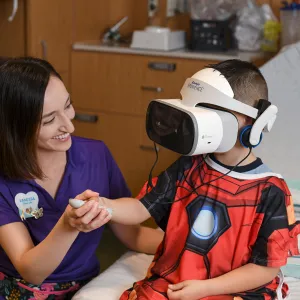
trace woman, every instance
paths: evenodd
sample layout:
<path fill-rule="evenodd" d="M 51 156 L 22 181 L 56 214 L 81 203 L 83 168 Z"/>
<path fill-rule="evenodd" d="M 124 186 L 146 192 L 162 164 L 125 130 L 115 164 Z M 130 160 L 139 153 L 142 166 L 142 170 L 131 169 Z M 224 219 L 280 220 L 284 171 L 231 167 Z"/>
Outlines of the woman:
<path fill-rule="evenodd" d="M 81 287 L 99 273 L 99 266 L 95 251 L 101 239 L 104 224 L 110 220 L 107 212 L 98 208 L 98 203 L 91 200 L 80 208 L 75 210 L 68 205 L 68 199 L 87 189 L 91 189 L 97 192 L 86 192 L 78 197 L 87 198 L 100 194 L 110 198 L 126 197 L 130 194 L 121 173 L 106 146 L 101 142 L 71 136 L 74 129 L 71 121 L 75 114 L 70 97 L 59 75 L 50 64 L 43 60 L 32 58 L 9 59 L 0 66 L 0 242 L 0 294 L 3 299 L 68 299 Z M 162 238 L 162 233 L 145 227 L 127 227 L 111 223 L 112 230 L 122 242 L 133 250 L 150 253 L 154 253 Z"/>

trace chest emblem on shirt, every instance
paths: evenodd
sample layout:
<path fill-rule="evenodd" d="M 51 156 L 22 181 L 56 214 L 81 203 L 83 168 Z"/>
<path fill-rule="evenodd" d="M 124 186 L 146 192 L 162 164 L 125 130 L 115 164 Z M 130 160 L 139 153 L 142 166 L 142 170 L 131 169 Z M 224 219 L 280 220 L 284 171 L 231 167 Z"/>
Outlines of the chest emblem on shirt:
<path fill-rule="evenodd" d="M 206 255 L 212 248 L 227 229 L 231 227 L 231 224 L 226 206 L 226 205 L 216 200 L 203 196 L 199 196 L 187 206 L 187 211 L 189 220 L 190 228 L 190 232 L 188 237 L 186 245 L 187 249 L 202 255 Z"/>
<path fill-rule="evenodd" d="M 15 197 L 15 203 L 19 210 L 19 214 L 21 218 L 22 221 L 28 218 L 32 218 L 33 216 L 36 220 L 37 219 L 43 216 L 43 208 L 39 208 L 38 206 L 39 200 L 38 195 L 34 192 L 29 192 L 26 194 L 22 193 L 18 193 Z"/>

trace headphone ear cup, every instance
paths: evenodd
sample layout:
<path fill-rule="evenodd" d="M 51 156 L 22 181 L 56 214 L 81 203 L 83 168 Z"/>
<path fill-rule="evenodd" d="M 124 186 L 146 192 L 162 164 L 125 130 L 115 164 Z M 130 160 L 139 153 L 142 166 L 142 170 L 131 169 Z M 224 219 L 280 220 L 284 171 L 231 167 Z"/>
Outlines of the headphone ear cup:
<path fill-rule="evenodd" d="M 261 142 L 263 137 L 263 133 L 261 133 L 259 143 L 255 145 L 252 145 L 250 142 L 250 135 L 252 127 L 252 125 L 248 125 L 243 128 L 240 134 L 240 135 L 239 139 L 242 146 L 246 148 L 250 148 L 250 147 L 254 148 L 258 146 Z"/>
<path fill-rule="evenodd" d="M 252 127 L 252 125 L 247 125 L 249 126 L 245 126 L 242 130 L 240 134 L 239 139 L 240 142 L 243 147 L 248 148 L 252 147 L 252 145 L 250 143 L 249 138 L 250 140 L 250 135 Z"/>

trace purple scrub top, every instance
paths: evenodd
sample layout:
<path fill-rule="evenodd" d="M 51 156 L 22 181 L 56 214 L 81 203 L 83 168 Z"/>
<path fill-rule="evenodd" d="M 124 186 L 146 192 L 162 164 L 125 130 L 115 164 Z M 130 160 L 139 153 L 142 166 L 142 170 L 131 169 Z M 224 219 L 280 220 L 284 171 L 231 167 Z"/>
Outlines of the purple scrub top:
<path fill-rule="evenodd" d="M 32 238 L 34 245 L 38 244 L 48 235 L 64 212 L 70 198 L 74 197 L 87 189 L 90 189 L 97 192 L 101 195 L 112 199 L 130 196 L 130 192 L 120 171 L 110 152 L 104 143 L 100 141 L 93 140 L 76 137 L 72 137 L 72 145 L 67 154 L 68 159 L 65 173 L 55 199 L 50 196 L 48 192 L 32 180 L 8 180 L 0 176 L 0 226 L 14 222 L 22 222 L 27 228 Z M 63 260 L 54 272 L 46 280 L 46 282 L 59 282 L 88 279 L 97 275 L 101 269 L 95 253 L 101 239 L 104 227 L 102 227 L 91 232 L 87 233 L 80 233 L 74 242 Z M 20 278 L 20 276 L 3 250 L 0 245 L 0 271 L 9 276 Z M 18 208 L 23 208 L 23 217 L 29 216 L 26 211 L 30 213 L 30 209 L 34 208 L 38 209 L 43 208 L 43 216 L 37 219 L 32 217 L 21 220 L 22 211 Z M 55 249 L 53 249 L 53 255 L 55 255 Z"/>

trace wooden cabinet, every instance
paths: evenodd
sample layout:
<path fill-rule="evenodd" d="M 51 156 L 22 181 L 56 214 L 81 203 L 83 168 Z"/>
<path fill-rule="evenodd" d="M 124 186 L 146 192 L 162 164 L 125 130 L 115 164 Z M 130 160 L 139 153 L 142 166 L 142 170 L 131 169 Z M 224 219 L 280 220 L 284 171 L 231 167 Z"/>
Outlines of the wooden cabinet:
<path fill-rule="evenodd" d="M 152 56 L 133 55 L 121 54 L 77 51 L 72 53 L 72 82 L 71 86 L 73 99 L 77 108 L 84 109 L 90 109 L 120 113 L 124 113 L 144 116 L 147 106 L 152 99 L 165 98 L 176 98 L 180 97 L 180 89 L 186 79 L 205 66 L 216 61 L 204 61 L 174 58 L 168 58 Z M 164 65 L 174 69 L 170 71 L 159 70 Z"/>
<path fill-rule="evenodd" d="M 27 0 L 26 3 L 26 34 L 27 40 L 26 47 L 28 55 L 45 59 L 54 65 L 58 72 L 69 72 L 69 62 L 72 39 L 72 0 L 63 0 L 65 1 L 57 0 L 45 1 L 35 0 Z"/>
<path fill-rule="evenodd" d="M 72 0 L 53 0 L 49 1 L 31 0 L 26 0 L 26 54 L 32 56 L 48 60 L 56 69 L 61 74 L 67 88 L 69 88 L 69 72 L 70 56 L 72 40 Z"/>
<path fill-rule="evenodd" d="M 107 144 L 122 172 L 133 194 L 137 194 L 144 183 L 148 180 L 149 172 L 156 158 L 153 144 L 146 135 L 145 124 L 145 116 L 148 105 L 152 99 L 163 98 L 180 98 L 180 90 L 186 78 L 191 76 L 206 65 L 217 61 L 206 61 L 149 56 L 78 51 L 73 51 L 72 56 L 72 67 L 71 84 L 72 96 L 76 110 L 75 134 L 86 137 L 102 140 Z M 157 174 L 169 166 L 179 155 L 160 147 L 158 152 L 159 158 L 158 163 L 152 175 Z M 170 71 L 159 70 L 162 67 L 168 67 Z"/>
<path fill-rule="evenodd" d="M 72 0 L 53 0 L 49 1 L 43 0 L 19 0 L 19 5 L 18 10 L 13 21 L 9 23 L 8 19 L 12 10 L 12 0 L 0 0 L 0 56 L 16 57 L 17 56 L 32 56 L 42 58 L 48 60 L 62 76 L 68 89 L 69 87 L 69 72 L 70 58 L 72 39 Z"/>
<path fill-rule="evenodd" d="M 132 56 L 108 54 L 102 54 L 87 52 L 72 52 L 72 83 L 71 85 L 73 101 L 78 108 L 127 113 L 137 114 L 139 110 L 136 100 L 142 95 L 139 88 L 142 83 L 142 77 L 143 71 L 141 67 L 137 64 Z"/>
<path fill-rule="evenodd" d="M 19 0 L 19 7 L 14 19 L 11 23 L 8 19 L 12 12 L 13 4 L 13 0 L 1 0 L 0 3 L 0 56 L 7 56 L 5 57 L 14 56 L 25 56 L 25 34 L 26 36 L 25 27 L 25 0 Z"/>
<path fill-rule="evenodd" d="M 137 99 L 139 102 L 140 112 L 145 113 L 151 100 L 160 98 L 164 99 L 181 98 L 180 91 L 186 79 L 192 76 L 196 72 L 202 69 L 209 64 L 216 63 L 218 61 L 173 58 L 155 57 L 146 57 L 141 57 L 140 67 L 143 71 L 142 83 L 141 88 L 143 92 L 141 98 Z M 158 69 L 161 67 L 166 66 L 171 69 L 174 68 L 174 71 L 164 71 Z M 155 66 L 157 66 L 157 70 Z"/>

